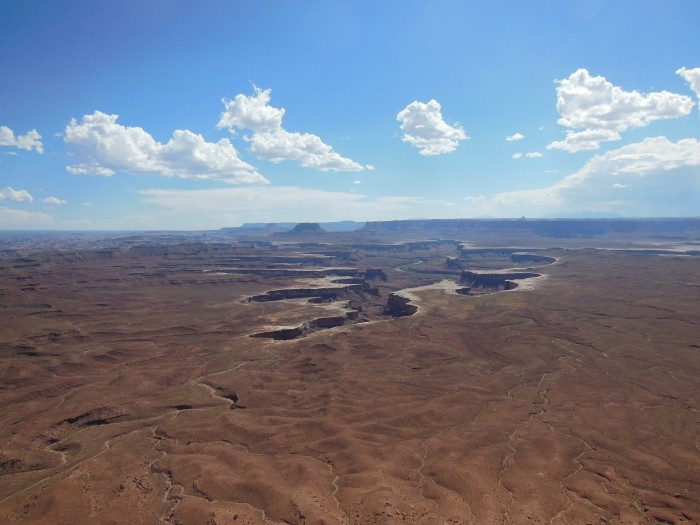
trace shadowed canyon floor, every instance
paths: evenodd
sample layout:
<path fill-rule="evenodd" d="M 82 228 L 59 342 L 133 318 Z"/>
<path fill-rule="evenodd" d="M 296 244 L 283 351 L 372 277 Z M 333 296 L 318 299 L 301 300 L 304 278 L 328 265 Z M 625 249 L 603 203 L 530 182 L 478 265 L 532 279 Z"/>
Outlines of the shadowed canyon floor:
<path fill-rule="evenodd" d="M 473 248 L 456 241 L 357 246 L 289 243 L 256 247 L 218 244 L 46 253 L 0 261 L 0 402 L 0 523 L 59 524 L 419 523 L 424 524 L 700 524 L 700 257 L 618 250 Z M 387 308 L 390 294 L 404 295 L 417 310 L 394 316 Z M 504 276 L 542 274 L 509 291 Z M 473 296 L 454 292 L 465 286 L 475 287 Z M 268 335 L 291 329 L 290 337 Z"/>

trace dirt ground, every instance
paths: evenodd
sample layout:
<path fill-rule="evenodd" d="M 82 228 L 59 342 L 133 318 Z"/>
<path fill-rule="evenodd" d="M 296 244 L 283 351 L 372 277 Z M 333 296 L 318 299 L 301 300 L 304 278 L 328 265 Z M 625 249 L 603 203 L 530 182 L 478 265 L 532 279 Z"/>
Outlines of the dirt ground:
<path fill-rule="evenodd" d="M 0 522 L 31 524 L 230 524 L 251 523 L 366 524 L 370 523 L 473 524 L 700 524 L 700 258 L 616 250 L 553 248 L 535 251 L 557 262 L 530 269 L 544 275 L 513 290 L 469 296 L 426 285 L 460 277 L 450 256 L 472 268 L 509 267 L 507 251 L 465 256 L 455 243 L 385 249 L 285 247 L 288 257 L 335 249 L 325 263 L 274 259 L 269 252 L 252 248 L 183 253 L 77 252 L 72 255 L 49 254 L 0 262 Z M 388 279 L 367 281 L 367 290 L 348 290 L 324 304 L 303 300 L 245 301 L 270 290 L 314 286 L 313 279 L 268 271 L 295 268 L 319 272 L 319 282 L 329 283 L 328 268 L 356 268 L 360 279 L 367 268 L 382 269 Z M 306 332 L 291 340 L 249 337 L 276 325 L 294 326 L 350 308 L 359 312 L 356 322 Z M 381 313 L 389 293 L 416 287 L 409 295 L 419 312 L 398 318 Z M 267 269 L 268 275 L 220 271 L 244 264 L 249 269 Z"/>

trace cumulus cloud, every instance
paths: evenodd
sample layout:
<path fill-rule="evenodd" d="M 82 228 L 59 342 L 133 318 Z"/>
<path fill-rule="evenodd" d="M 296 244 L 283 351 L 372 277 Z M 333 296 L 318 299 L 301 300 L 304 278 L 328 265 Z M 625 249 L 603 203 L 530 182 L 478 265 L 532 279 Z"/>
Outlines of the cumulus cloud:
<path fill-rule="evenodd" d="M 221 114 L 217 127 L 229 129 L 249 129 L 255 132 L 270 131 L 282 128 L 282 120 L 286 110 L 282 108 L 275 108 L 269 105 L 271 98 L 271 89 L 263 90 L 254 85 L 255 96 L 247 96 L 240 93 L 231 100 L 222 99 L 225 109 Z"/>
<path fill-rule="evenodd" d="M 573 152 L 595 150 L 599 148 L 601 142 L 608 141 L 616 141 L 621 139 L 620 134 L 616 131 L 600 129 L 596 130 L 591 129 L 587 129 L 579 132 L 568 130 L 566 137 L 563 141 L 556 141 L 551 143 L 546 146 L 547 149 L 559 149 Z"/>
<path fill-rule="evenodd" d="M 700 166 L 700 142 L 696 139 L 685 139 L 675 142 L 663 137 L 653 137 L 593 157 L 579 170 L 551 186 L 537 189 L 499 193 L 486 199 L 473 200 L 472 204 L 478 205 L 475 214 L 492 214 L 504 216 L 534 215 L 562 211 L 599 211 L 641 216 L 662 216 L 695 215 L 700 207 L 700 178 L 697 173 Z M 617 190 L 626 188 L 623 201 Z"/>
<path fill-rule="evenodd" d="M 675 72 L 686 80 L 699 99 L 700 99 L 700 68 L 689 69 L 682 67 Z"/>
<path fill-rule="evenodd" d="M 687 115 L 693 106 L 689 97 L 664 91 L 645 94 L 634 91 L 626 91 L 614 85 L 601 76 L 592 77 L 586 69 L 579 69 L 568 78 L 560 81 L 557 88 L 557 109 L 562 117 L 557 122 L 565 127 L 578 128 L 605 129 L 621 132 L 633 127 L 643 127 L 656 120 L 674 118 Z"/>
<path fill-rule="evenodd" d="M 41 141 L 41 135 L 34 129 L 23 135 L 19 135 L 15 136 L 14 132 L 8 127 L 4 126 L 0 126 L 0 146 L 8 146 L 31 151 L 32 149 L 39 153 L 43 153 L 43 145 Z"/>
<path fill-rule="evenodd" d="M 45 204 L 54 205 L 61 205 L 66 204 L 68 203 L 64 200 L 58 198 L 56 197 L 50 196 L 45 198 L 41 201 Z"/>
<path fill-rule="evenodd" d="M 359 171 L 372 168 L 368 166 L 364 167 L 358 163 L 337 153 L 317 136 L 309 133 L 289 132 L 282 127 L 282 122 L 286 109 L 270 106 L 271 90 L 254 87 L 254 95 L 248 96 L 239 93 L 231 100 L 222 100 L 226 109 L 221 114 L 217 127 L 229 129 L 234 135 L 237 130 L 249 130 L 253 133 L 243 137 L 249 144 L 249 151 L 259 158 L 277 163 L 287 160 L 295 160 L 305 167 L 315 168 L 324 171 Z"/>
<path fill-rule="evenodd" d="M 441 112 L 441 105 L 434 99 L 426 103 L 415 101 L 409 104 L 397 114 L 396 119 L 401 122 L 400 127 L 404 134 L 402 140 L 418 148 L 421 155 L 438 155 L 454 151 L 458 146 L 460 141 L 465 140 L 469 138 L 459 124 L 451 125 L 444 121 Z"/>
<path fill-rule="evenodd" d="M 167 177 L 204 180 L 218 180 L 230 183 L 267 183 L 266 179 L 253 167 L 240 159 L 236 150 L 227 138 L 214 143 L 205 141 L 202 136 L 187 130 L 176 130 L 170 140 L 164 144 L 158 142 L 142 128 L 123 126 L 117 123 L 118 116 L 95 111 L 92 115 L 84 115 L 81 122 L 72 119 L 65 129 L 64 138 L 78 162 L 65 168 L 72 174 L 110 176 L 119 171 L 130 173 L 151 173 Z"/>
<path fill-rule="evenodd" d="M 326 144 L 316 135 L 305 133 L 289 132 L 281 128 L 271 131 L 257 132 L 248 138 L 250 152 L 259 158 L 277 163 L 287 160 L 295 160 L 305 167 L 315 168 L 321 171 L 360 171 L 364 169 L 360 164 L 335 152 L 332 147 Z"/>
<path fill-rule="evenodd" d="M 619 140 L 619 133 L 629 129 L 643 127 L 657 120 L 677 118 L 689 114 L 694 104 L 689 97 L 665 91 L 646 93 L 635 91 L 626 91 L 610 82 L 603 76 L 593 76 L 585 69 L 579 69 L 567 78 L 557 82 L 557 109 L 561 117 L 556 121 L 561 125 L 571 129 L 584 131 L 568 132 L 566 140 L 550 143 L 548 149 L 563 149 L 571 152 L 598 149 L 602 141 Z"/>
<path fill-rule="evenodd" d="M 515 153 L 512 156 L 513 159 L 517 160 L 523 157 L 523 154 L 519 152 Z"/>
<path fill-rule="evenodd" d="M 505 140 L 510 142 L 511 141 L 519 141 L 525 138 L 523 134 L 519 133 L 516 133 L 512 135 L 506 136 Z"/>
<path fill-rule="evenodd" d="M 15 190 L 11 187 L 6 187 L 0 191 L 0 200 L 8 200 L 18 202 L 33 202 L 33 197 L 25 190 Z"/>

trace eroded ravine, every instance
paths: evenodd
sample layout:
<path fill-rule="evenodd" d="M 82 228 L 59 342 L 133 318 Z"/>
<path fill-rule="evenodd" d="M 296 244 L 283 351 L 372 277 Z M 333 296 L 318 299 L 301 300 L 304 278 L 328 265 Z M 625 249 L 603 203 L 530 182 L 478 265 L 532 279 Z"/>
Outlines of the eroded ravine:
<path fill-rule="evenodd" d="M 109 306 L 118 293 L 77 292 L 65 283 L 52 299 L 27 298 L 31 322 L 48 326 L 8 342 L 7 359 L 24 366 L 6 372 L 8 409 L 2 420 L 31 438 L 63 422 L 66 432 L 55 445 L 82 445 L 83 449 L 51 450 L 50 462 L 68 475 L 47 470 L 1 476 L 23 490 L 2 503 L 2 518 L 33 523 L 52 515 L 58 523 L 71 512 L 96 520 L 151 512 L 148 522 L 220 522 L 302 522 L 297 509 L 310 521 L 324 510 L 337 523 L 460 519 L 466 523 L 499 523 L 506 511 L 512 522 L 564 523 L 697 521 L 697 485 L 692 474 L 698 445 L 696 401 L 682 387 L 695 385 L 698 344 L 691 284 L 697 283 L 697 266 L 675 258 L 650 264 L 646 258 L 589 253 L 565 254 L 566 263 L 505 293 L 482 293 L 477 285 L 469 298 L 440 292 L 427 273 L 397 272 L 373 258 L 364 266 L 385 268 L 390 282 L 380 285 L 385 308 L 389 291 L 404 291 L 417 311 L 404 318 L 389 319 L 377 309 L 370 314 L 383 321 L 319 330 L 312 337 L 283 343 L 247 336 L 268 320 L 306 320 L 335 314 L 342 302 L 307 303 L 305 298 L 242 303 L 237 300 L 292 284 L 281 279 L 257 280 L 257 276 L 209 276 L 197 284 L 190 275 L 164 278 L 151 288 L 139 277 L 136 285 L 113 285 L 129 295 L 122 305 Z M 419 257 L 426 272 L 443 264 L 446 249 L 436 258 Z M 20 419 L 45 396 L 51 400 L 26 424 Z M 21 487 L 32 476 L 44 476 L 37 485 Z M 482 266 L 496 265 L 482 253 Z M 29 388 L 32 374 L 43 383 Z M 21 458 L 21 448 L 14 447 L 11 458 Z M 528 282 L 542 283 L 526 294 Z M 28 448 L 47 444 L 28 440 Z M 26 318 L 14 313 L 13 325 Z M 658 270 L 672 264 L 673 274 Z M 403 262 L 418 258 L 402 253 Z M 479 271 L 498 274 L 493 266 Z M 310 498 L 314 489 L 323 499 Z"/>

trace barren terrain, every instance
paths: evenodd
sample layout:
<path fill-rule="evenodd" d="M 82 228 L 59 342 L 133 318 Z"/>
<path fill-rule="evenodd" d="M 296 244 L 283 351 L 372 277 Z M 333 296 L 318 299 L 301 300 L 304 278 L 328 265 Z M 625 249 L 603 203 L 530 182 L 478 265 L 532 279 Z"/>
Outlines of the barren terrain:
<path fill-rule="evenodd" d="M 700 523 L 700 258 L 680 251 L 599 249 L 570 246 L 566 248 L 489 243 L 474 247 L 463 237 L 447 241 L 355 243 L 349 241 L 189 244 L 41 253 L 0 260 L 0 523 L 59 524 L 419 523 L 424 524 L 651 524 Z"/>

